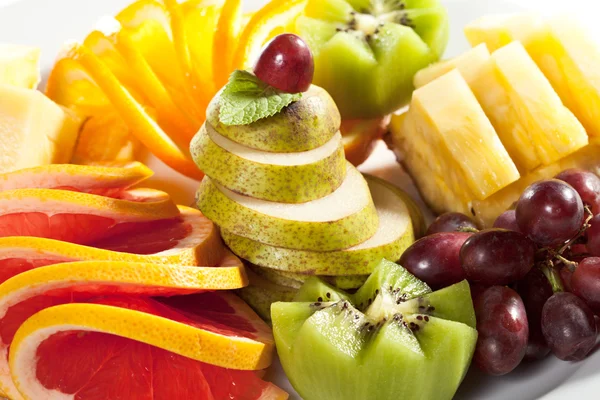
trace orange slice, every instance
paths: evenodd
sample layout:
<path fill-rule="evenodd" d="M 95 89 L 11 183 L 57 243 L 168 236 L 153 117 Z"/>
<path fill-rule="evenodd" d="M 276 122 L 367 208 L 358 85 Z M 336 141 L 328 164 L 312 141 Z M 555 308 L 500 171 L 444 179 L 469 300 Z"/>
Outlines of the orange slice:
<path fill-rule="evenodd" d="M 218 230 L 215 225 L 197 210 L 180 206 L 181 216 L 174 219 L 157 221 L 139 225 L 135 231 L 117 235 L 96 243 L 92 246 L 85 246 L 46 238 L 28 237 L 8 237 L 0 238 L 0 283 L 25 271 L 62 262 L 103 260 L 110 261 L 184 265 L 217 266 L 242 266 L 242 261 L 223 247 Z"/>
<path fill-rule="evenodd" d="M 297 17 L 303 10 L 308 0 L 273 0 L 254 14 L 244 29 L 240 37 L 233 65 L 234 69 L 240 69 L 249 67 L 253 64 L 260 53 L 262 47 L 269 38 L 272 32 L 278 27 L 287 25 Z"/>
<path fill-rule="evenodd" d="M 104 166 L 84 166 L 68 164 L 57 164 L 34 167 L 0 175 L 0 191 L 31 188 L 37 188 L 58 189 L 62 188 L 89 193 L 102 194 L 121 191 L 137 184 L 151 177 L 154 173 L 143 164 L 138 162 L 130 162 L 121 164 L 115 163 Z"/>
<path fill-rule="evenodd" d="M 144 109 L 120 83 L 114 75 L 91 51 L 80 44 L 74 43 L 68 47 L 68 57 L 79 62 L 84 69 L 102 89 L 107 97 L 138 139 L 155 155 L 172 168 L 192 178 L 200 179 L 204 176 L 188 156 L 190 150 L 186 149 L 182 150 L 177 145 L 148 114 Z"/>
<path fill-rule="evenodd" d="M 113 307 L 98 307 L 93 304 L 79 304 L 83 307 L 92 306 L 91 312 L 101 318 L 87 321 L 96 325 L 97 330 L 119 335 L 153 345 L 178 354 L 226 368 L 247 369 L 264 369 L 270 364 L 273 350 L 273 343 L 269 328 L 240 300 L 232 295 L 210 293 L 156 300 L 147 299 L 148 296 L 171 296 L 210 291 L 235 289 L 247 285 L 247 277 L 241 267 L 224 267 L 220 268 L 108 262 L 78 262 L 53 265 L 25 272 L 0 285 L 0 388 L 14 400 L 18 395 L 11 384 L 7 361 L 8 349 L 19 326 L 36 312 L 55 305 L 75 303 L 109 303 Z M 53 321 L 70 325 L 69 321 L 61 318 Z M 113 324 L 122 317 L 125 324 Z"/>
<path fill-rule="evenodd" d="M 213 78 L 217 88 L 224 86 L 227 82 L 230 74 L 233 70 L 233 59 L 242 27 L 243 11 L 243 0 L 225 0 L 221 13 L 218 19 L 212 47 L 212 62 Z"/>
<path fill-rule="evenodd" d="M 131 189 L 118 194 L 118 198 L 114 198 L 65 190 L 43 189 L 17 189 L 0 192 L 0 237 L 17 236 L 29 236 L 42 237 L 82 244 L 88 244 L 113 235 L 134 230 L 137 223 L 173 218 L 179 216 L 179 211 L 166 193 L 150 189 Z"/>
<path fill-rule="evenodd" d="M 206 106 L 202 106 L 195 94 L 197 90 L 189 85 L 190 81 L 186 77 L 189 72 L 182 64 L 176 49 L 171 28 L 171 18 L 162 2 L 154 0 L 137 0 L 119 13 L 116 18 L 130 33 L 131 39 L 135 44 L 135 48 L 140 52 L 167 89 L 178 106 L 199 123 L 204 119 L 204 113 Z"/>

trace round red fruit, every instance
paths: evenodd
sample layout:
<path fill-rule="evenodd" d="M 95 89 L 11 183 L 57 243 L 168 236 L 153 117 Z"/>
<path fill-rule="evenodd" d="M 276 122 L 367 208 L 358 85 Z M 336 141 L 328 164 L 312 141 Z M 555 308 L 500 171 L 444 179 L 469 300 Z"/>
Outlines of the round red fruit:
<path fill-rule="evenodd" d="M 293 34 L 281 34 L 272 39 L 266 46 L 257 61 L 254 67 L 254 72 L 257 77 L 267 84 L 287 93 L 297 93 L 307 91 L 312 83 L 314 72 L 314 63 L 312 54 L 308 46 L 304 40 L 298 36 Z"/>
<path fill-rule="evenodd" d="M 444 232 L 451 232 L 460 231 L 461 228 L 477 229 L 476 225 L 469 217 L 464 214 L 456 212 L 449 212 L 440 215 L 435 219 L 429 227 L 427 231 L 426 235 L 431 235 L 435 233 Z"/>

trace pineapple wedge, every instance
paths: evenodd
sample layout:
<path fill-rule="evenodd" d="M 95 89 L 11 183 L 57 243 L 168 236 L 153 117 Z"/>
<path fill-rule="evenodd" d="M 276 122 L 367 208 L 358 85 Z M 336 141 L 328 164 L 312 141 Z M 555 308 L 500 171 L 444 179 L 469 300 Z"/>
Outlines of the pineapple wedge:
<path fill-rule="evenodd" d="M 455 69 L 414 92 L 409 110 L 405 117 L 393 117 L 392 130 L 394 142 L 404 155 L 404 162 L 427 201 L 436 211 L 457 210 L 470 210 L 470 203 L 474 200 L 483 200 L 518 179 L 520 175 L 494 129 L 465 80 Z"/>
<path fill-rule="evenodd" d="M 479 45 L 456 57 L 446 60 L 441 61 L 419 71 L 415 76 L 413 82 L 415 88 L 419 88 L 454 69 L 458 69 L 469 84 L 472 77 L 476 76 L 478 71 L 490 60 L 490 53 L 485 43 Z"/>
<path fill-rule="evenodd" d="M 26 46 L 7 44 L 0 44 L 0 84 L 10 85 L 30 89 L 35 89 L 40 81 L 40 70 L 39 66 L 40 52 L 40 48 Z"/>
<path fill-rule="evenodd" d="M 588 33 L 575 21 L 561 16 L 545 22 L 538 16 L 517 14 L 482 18 L 468 25 L 465 29 L 466 37 L 473 46 L 484 43 L 492 50 L 503 44 L 513 40 L 521 41 L 530 55 L 548 79 L 564 103 L 575 115 L 586 129 L 590 137 L 600 137 L 600 45 L 594 40 L 594 36 Z"/>
<path fill-rule="evenodd" d="M 0 85 L 0 147 L 3 151 L 0 155 L 0 174 L 24 168 L 54 163 L 66 163 L 70 161 L 80 127 L 81 121 L 75 114 L 68 110 L 62 108 L 36 90 L 20 88 L 7 85 Z"/>

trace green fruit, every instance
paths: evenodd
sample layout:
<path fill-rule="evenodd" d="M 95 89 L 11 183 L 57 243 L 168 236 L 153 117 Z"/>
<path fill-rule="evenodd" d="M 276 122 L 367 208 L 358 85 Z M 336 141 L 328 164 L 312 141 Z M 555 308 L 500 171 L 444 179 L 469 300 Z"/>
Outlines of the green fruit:
<path fill-rule="evenodd" d="M 384 258 L 398 260 L 405 249 L 413 243 L 414 237 L 410 214 L 404 202 L 404 196 L 398 188 L 381 180 L 366 176 L 379 218 L 380 223 L 377 232 L 368 240 L 356 246 L 336 251 L 297 250 L 269 245 L 247 238 L 233 232 L 223 225 L 222 235 L 225 242 L 237 255 L 257 265 L 283 271 L 306 274 L 327 275 L 361 275 L 370 274 L 375 266 Z"/>
<path fill-rule="evenodd" d="M 469 366 L 477 339 L 477 330 L 460 320 L 474 321 L 474 312 L 468 285 L 466 281 L 432 294 L 428 288 L 400 266 L 384 261 L 367 282 L 361 293 L 372 293 L 375 298 L 362 308 L 356 306 L 356 301 L 342 300 L 331 302 L 277 302 L 271 308 L 273 330 L 279 356 L 284 369 L 296 391 L 306 400 L 331 400 L 396 399 L 445 400 L 453 397 Z M 455 304 L 449 308 L 444 308 L 444 304 Z M 391 279 L 385 279 L 386 274 L 392 275 Z M 378 281 L 386 286 L 377 287 Z"/>
<path fill-rule="evenodd" d="M 341 118 L 335 103 L 329 94 L 321 88 L 313 85 L 302 97 L 299 101 L 294 102 L 279 113 L 271 117 L 262 119 L 247 125 L 238 125 L 228 126 L 219 122 L 220 96 L 215 96 L 209 105 L 207 111 L 207 122 L 214 127 L 217 132 L 235 142 L 253 148 L 270 152 L 301 152 L 311 150 L 321 146 L 330 140 L 339 129 L 341 122 Z"/>
<path fill-rule="evenodd" d="M 314 83 L 326 89 L 336 102 L 343 118 L 372 118 L 388 114 L 407 104 L 414 88 L 412 82 L 414 75 L 421 69 L 440 58 L 446 46 L 448 38 L 448 20 L 447 13 L 438 0 L 417 1 L 405 0 L 309 0 L 304 13 L 297 21 L 297 29 L 313 51 L 315 66 Z"/>
<path fill-rule="evenodd" d="M 378 227 L 378 216 L 365 180 L 357 169 L 347 162 L 346 178 L 340 187 L 330 195 L 307 203 L 297 204 L 275 203 L 244 196 L 234 192 L 205 177 L 197 193 L 197 203 L 201 212 L 225 231 L 261 243 L 293 249 L 319 251 L 328 251 L 342 249 L 362 243 L 374 235 Z M 252 263 L 262 265 L 250 258 L 246 258 Z"/>
<path fill-rule="evenodd" d="M 314 275 L 308 274 L 303 274 L 284 271 L 252 265 L 249 267 L 258 275 L 276 284 L 296 288 L 300 288 L 307 280 L 311 279 Z M 346 290 L 359 288 L 367 279 L 369 275 L 350 275 L 332 276 L 320 275 L 319 277 L 326 282 L 339 289 Z"/>
<path fill-rule="evenodd" d="M 315 277 L 308 278 L 303 286 L 297 292 L 293 300 L 295 302 L 334 302 L 342 300 L 350 300 L 350 295 L 337 290 L 336 288 L 319 278 Z"/>
<path fill-rule="evenodd" d="M 293 301 L 297 293 L 297 289 L 274 284 L 260 277 L 252 272 L 247 270 L 247 274 L 249 279 L 249 285 L 236 291 L 239 297 L 243 299 L 264 321 L 271 321 L 270 312 L 271 304 L 276 302 L 285 301 Z"/>
<path fill-rule="evenodd" d="M 191 154 L 198 167 L 214 181 L 235 192 L 260 199 L 286 203 L 301 203 L 319 199 L 332 193 L 340 186 L 344 179 L 346 171 L 346 162 L 340 133 L 336 133 L 328 142 L 318 148 L 304 152 L 292 153 L 272 153 L 250 148 L 232 141 L 216 132 L 210 124 L 204 124 L 191 143 Z"/>

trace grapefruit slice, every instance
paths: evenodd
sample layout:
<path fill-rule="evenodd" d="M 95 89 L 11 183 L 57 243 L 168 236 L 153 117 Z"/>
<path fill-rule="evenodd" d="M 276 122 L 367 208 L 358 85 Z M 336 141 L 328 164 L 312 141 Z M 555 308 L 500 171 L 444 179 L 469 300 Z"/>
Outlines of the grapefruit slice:
<path fill-rule="evenodd" d="M 245 400 L 264 399 L 272 400 L 287 399 L 287 394 L 272 384 L 262 381 L 256 372 L 230 369 L 209 365 L 188 357 L 124 337 L 103 333 L 97 325 L 104 325 L 111 330 L 130 329 L 123 320 L 149 319 L 149 314 L 104 305 L 90 304 L 69 304 L 48 308 L 33 316 L 19 330 L 11 350 L 11 370 L 17 387 L 25 399 L 88 399 L 92 400 L 124 398 L 130 400 L 153 399 L 157 400 L 188 399 L 224 400 L 229 399 Z M 69 348 L 68 355 L 57 357 L 56 349 Z M 105 323 L 97 324 L 89 318 L 92 314 Z M 149 326 L 150 331 L 156 332 L 155 326 Z M 127 384 L 121 384 L 125 375 Z M 52 322 L 64 319 L 62 323 Z"/>
<path fill-rule="evenodd" d="M 131 187 L 151 177 L 154 173 L 143 164 L 138 162 L 120 163 L 95 166 L 86 166 L 67 164 L 53 164 L 18 170 L 10 173 L 0 174 L 0 192 L 9 190 L 38 188 L 39 189 L 63 189 L 108 196 L 115 193 L 120 194 L 123 190 Z"/>
<path fill-rule="evenodd" d="M 15 391 L 10 380 L 7 353 L 15 332 L 24 321 L 36 312 L 55 305 L 77 303 L 84 308 L 88 307 L 89 318 L 78 322 L 61 317 L 53 322 L 80 331 L 94 331 L 113 334 L 153 345 L 180 355 L 221 367 L 248 370 L 263 369 L 269 366 L 273 350 L 273 343 L 269 328 L 238 297 L 220 292 L 197 293 L 209 290 L 223 290 L 247 286 L 247 278 L 242 267 L 205 268 L 133 263 L 103 262 L 94 261 L 57 264 L 24 272 L 0 285 L 0 386 L 5 393 L 15 400 Z M 98 303 L 112 306 L 96 308 L 86 303 Z M 151 299 L 145 296 L 173 296 L 177 297 Z"/>
<path fill-rule="evenodd" d="M 216 266 L 242 266 L 241 261 L 235 256 L 224 248 L 217 228 L 212 222 L 195 209 L 179 206 L 181 214 L 178 218 L 158 221 L 138 225 L 139 229 L 96 243 L 95 247 L 79 245 L 45 238 L 27 237 L 10 237 L 0 238 L 0 283 L 16 275 L 28 270 L 61 262 L 103 260 L 110 261 L 135 262 L 182 265 Z"/>
<path fill-rule="evenodd" d="M 114 198 L 66 190 L 44 189 L 17 189 L 0 192 L 0 237 L 19 236 L 27 236 L 42 237 L 80 244 L 88 244 L 119 233 L 133 230 L 136 223 L 175 218 L 179 215 L 179 211 L 166 192 L 149 189 L 131 189 L 122 192 L 118 198 Z"/>

